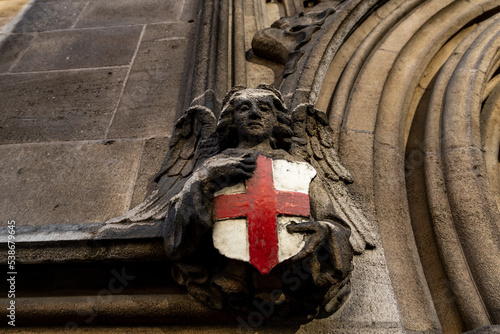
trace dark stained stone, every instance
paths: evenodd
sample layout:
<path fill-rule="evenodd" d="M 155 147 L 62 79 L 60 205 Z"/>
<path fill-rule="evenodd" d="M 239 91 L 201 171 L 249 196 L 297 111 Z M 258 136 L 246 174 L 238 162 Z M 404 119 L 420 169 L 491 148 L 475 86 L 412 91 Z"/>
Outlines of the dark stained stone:
<path fill-rule="evenodd" d="M 6 145 L 0 146 L 0 170 L 0 184 L 7 185 L 0 193 L 0 220 L 4 225 L 7 220 L 15 220 L 18 226 L 100 222 L 124 212 L 128 207 L 139 162 L 142 143 L 138 141 L 113 142 L 115 143 L 102 142 Z"/>
<path fill-rule="evenodd" d="M 488 326 L 483 327 L 464 333 L 465 334 L 487 334 L 500 333 L 500 325 L 490 325 Z"/>
<path fill-rule="evenodd" d="M 84 27 L 97 27 L 127 25 L 153 23 L 174 21 L 178 19 L 182 10 L 183 1 L 173 0 L 144 0 L 140 1 L 134 0 L 108 0 L 106 1 L 91 1 L 82 14 L 76 26 L 77 28 Z"/>
<path fill-rule="evenodd" d="M 0 73 L 8 71 L 22 51 L 24 51 L 29 45 L 34 36 L 31 34 L 11 34 L 4 40 L 0 46 Z"/>
<path fill-rule="evenodd" d="M 13 70 L 13 72 L 39 71 L 48 70 L 101 67 L 108 66 L 127 65 L 130 63 L 137 46 L 142 27 L 138 26 L 130 26 L 126 27 L 117 27 L 102 29 L 93 29 L 71 30 L 55 31 L 42 33 L 36 37 L 30 47 Z"/>
<path fill-rule="evenodd" d="M 14 29 L 14 33 L 38 32 L 61 29 L 68 29 L 72 27 L 76 21 L 79 15 L 85 6 L 86 1 L 80 0 L 60 0 L 58 1 L 37 1 L 28 9 L 21 20 Z"/>
<path fill-rule="evenodd" d="M 179 107 L 180 94 L 184 94 L 186 74 L 185 64 L 187 57 L 187 48 L 194 25 L 190 23 L 181 22 L 176 24 L 160 24 L 148 25 L 142 40 L 140 48 L 136 57 L 120 104 L 115 118 L 109 132 L 109 138 L 170 136 L 176 112 Z"/>
<path fill-rule="evenodd" d="M 123 86 L 123 81 L 127 71 L 126 67 L 113 69 L 87 70 L 21 74 L 8 74 L 0 75 L 0 143 L 38 142 L 60 140 L 78 140 L 103 138 L 107 129 Z"/>

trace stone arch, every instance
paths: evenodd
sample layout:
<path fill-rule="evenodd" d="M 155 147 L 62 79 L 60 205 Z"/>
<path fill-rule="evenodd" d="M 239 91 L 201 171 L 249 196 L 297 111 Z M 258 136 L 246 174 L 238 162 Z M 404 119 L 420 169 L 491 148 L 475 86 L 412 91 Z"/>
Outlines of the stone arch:
<path fill-rule="evenodd" d="M 377 221 L 390 274 L 404 325 L 409 329 L 417 329 L 422 321 L 431 321 L 436 314 L 444 332 L 456 332 L 500 323 L 500 231 L 498 154 L 500 141 L 498 102 L 499 33 L 500 7 L 496 1 L 411 0 L 369 1 L 351 0 L 343 2 L 303 49 L 303 57 L 297 62 L 296 70 L 280 82 L 281 90 L 291 107 L 306 102 L 315 104 L 317 108 L 326 110 L 337 138 L 339 153 L 356 180 L 351 190 L 366 201 Z"/>

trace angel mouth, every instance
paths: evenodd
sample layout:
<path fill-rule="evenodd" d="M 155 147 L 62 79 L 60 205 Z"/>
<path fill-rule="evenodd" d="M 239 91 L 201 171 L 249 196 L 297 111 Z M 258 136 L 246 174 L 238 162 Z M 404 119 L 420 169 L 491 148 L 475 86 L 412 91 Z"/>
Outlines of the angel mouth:
<path fill-rule="evenodd" d="M 247 126 L 252 127 L 258 126 L 259 127 L 263 127 L 264 125 L 262 123 L 258 122 L 251 122 L 247 124 Z"/>

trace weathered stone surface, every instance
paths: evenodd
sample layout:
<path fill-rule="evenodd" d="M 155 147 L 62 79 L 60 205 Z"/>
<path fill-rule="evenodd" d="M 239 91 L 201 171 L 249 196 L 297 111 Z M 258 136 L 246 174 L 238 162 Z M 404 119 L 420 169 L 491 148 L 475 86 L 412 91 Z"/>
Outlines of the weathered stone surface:
<path fill-rule="evenodd" d="M 470 223 L 477 230 L 498 222 L 497 218 L 489 219 L 480 205 L 492 200 L 482 191 L 498 175 L 497 138 L 486 148 L 477 145 L 478 117 L 482 101 L 497 83 L 492 81 L 466 86 L 474 62 L 462 63 L 462 78 L 455 77 L 456 93 L 445 105 L 452 117 L 442 117 L 441 104 L 428 112 L 426 127 L 415 128 L 428 147 L 425 174 L 413 168 L 423 162 L 405 154 L 411 147 L 398 146 L 388 139 L 401 135 L 409 144 L 408 131 L 425 111 L 429 101 L 422 101 L 418 110 L 401 103 L 398 88 L 416 100 L 424 87 L 436 98 L 448 88 L 451 72 L 468 47 L 451 51 L 466 35 L 470 45 L 477 36 L 469 34 L 477 25 L 493 38 L 498 30 L 487 19 L 500 10 L 497 0 L 388 0 L 345 0 L 337 7 L 336 20 L 316 33 L 306 46 L 300 69 L 283 82 L 280 69 L 275 71 L 274 84 L 287 88 L 286 99 L 299 103 L 317 99 L 323 107 L 332 110 L 331 120 L 342 141 L 337 143 L 342 161 L 353 174 L 355 183 L 349 186 L 366 210 L 384 217 L 379 223 L 385 239 L 383 247 L 357 259 L 353 277 L 353 296 L 336 317 L 310 323 L 301 329 L 301 333 L 458 333 L 476 328 L 477 333 L 498 332 L 498 326 L 486 326 L 492 319 L 481 300 L 474 300 L 479 275 L 468 270 L 479 264 L 491 273 L 498 267 L 483 265 L 484 260 L 494 255 L 496 244 L 486 249 L 487 256 L 482 256 L 486 242 L 478 243 L 479 252 L 467 246 L 466 262 L 463 245 L 454 236 L 456 216 Z M 288 0 L 266 4 L 259 0 L 223 2 L 217 0 L 187 1 L 39 0 L 34 5 L 0 51 L 0 73 L 15 71 L 58 71 L 51 73 L 0 75 L 0 115 L 1 167 L 15 168 L 0 175 L 0 185 L 10 197 L 1 196 L 0 212 L 24 211 L 38 223 L 49 224 L 67 216 L 79 218 L 75 211 L 47 212 L 63 194 L 66 202 L 88 208 L 86 203 L 80 203 L 78 189 L 87 195 L 81 201 L 93 201 L 86 186 L 97 188 L 97 198 L 110 180 L 99 173 L 112 173 L 96 164 L 105 155 L 91 148 L 82 153 L 81 146 L 94 147 L 97 143 L 43 143 L 55 140 L 80 140 L 104 138 L 115 110 L 119 106 L 108 138 L 123 138 L 121 145 L 133 145 L 115 154 L 123 166 L 134 160 L 136 171 L 123 171 L 130 183 L 126 202 L 134 205 L 143 198 L 149 182 L 161 162 L 175 116 L 183 114 L 184 90 L 194 99 L 210 89 L 216 94 L 205 94 L 207 105 L 219 105 L 220 101 L 209 101 L 213 95 L 220 99 L 230 84 L 267 81 L 273 68 L 264 62 L 255 67 L 245 62 L 253 52 L 236 44 L 249 39 L 255 28 L 267 20 L 300 10 L 303 1 Z M 38 249 L 35 244 L 24 256 L 35 262 L 44 259 L 63 259 L 63 252 L 74 255 L 73 260 L 117 260 L 121 255 L 136 260 L 148 253 L 147 242 L 136 247 L 115 242 L 111 244 L 57 245 Z M 139 34 L 127 41 L 126 52 L 117 54 L 101 41 L 95 51 L 104 52 L 98 56 L 80 51 L 56 50 L 53 46 L 66 47 L 67 37 L 85 28 L 90 37 L 102 36 L 102 27 L 124 28 L 139 27 Z M 101 332 L 166 332 L 241 333 L 235 326 L 219 325 L 211 327 L 190 322 L 191 326 L 78 328 L 82 333 Z M 37 299 L 19 315 L 42 314 L 50 320 L 56 315 L 73 315 L 80 305 L 91 313 L 94 306 L 84 298 L 77 301 L 67 298 L 62 304 L 44 303 Z M 473 114 L 477 159 L 466 162 L 463 152 L 444 152 L 449 160 L 444 167 L 439 161 L 442 138 L 449 135 L 449 149 L 470 142 L 459 123 L 467 118 Z M 491 74 L 497 73 L 497 62 L 488 57 L 496 54 L 498 43 L 493 40 L 483 49 L 472 47 L 477 56 L 470 60 L 484 59 L 477 70 Z M 419 66 L 437 41 L 448 40 L 450 29 L 458 31 L 448 54 L 438 50 L 439 61 L 433 60 L 425 70 Z M 183 24 L 193 19 L 199 38 L 192 35 L 152 33 L 155 26 Z M 119 297 L 113 305 L 97 304 L 100 314 L 130 315 L 134 306 L 129 299 Z M 446 266 L 446 282 L 434 270 L 426 271 L 422 282 L 440 291 L 429 296 L 416 282 L 421 275 L 419 259 L 427 266 Z M 428 256 L 429 240 L 413 244 L 422 232 L 422 220 L 429 219 L 424 238 L 433 234 L 439 242 L 439 258 Z M 396 80 L 386 85 L 386 75 L 397 58 L 418 66 L 399 67 L 409 80 Z M 252 332 L 296 332 L 299 326 L 284 323 L 276 327 L 251 327 Z M 110 55 L 122 65 L 108 78 L 106 69 L 72 70 L 84 67 L 109 66 Z M 63 327 L 14 329 L 10 332 L 66 332 Z M 23 185 L 14 172 L 20 168 L 30 168 L 29 185 Z M 33 198 L 49 205 L 42 212 L 26 208 L 26 202 L 34 203 Z M 459 315 L 449 312 L 441 305 L 461 302 Z M 483 169 L 481 149 L 490 152 L 490 169 Z M 141 305 L 153 304 L 155 311 L 167 304 L 145 297 Z M 184 73 L 180 66 L 186 53 L 195 59 Z M 422 87 L 402 89 L 405 82 L 415 83 L 423 73 Z M 32 49 L 52 35 L 55 44 L 46 43 L 47 50 Z M 457 127 L 453 133 L 441 132 L 443 120 Z M 120 214 L 129 208 L 112 202 L 110 208 Z M 184 306 L 193 315 L 198 309 L 177 304 L 169 310 L 176 312 Z M 401 59 L 401 51 L 411 44 L 415 50 Z M 446 22 L 451 23 L 446 31 L 431 28 Z M 53 152 L 55 146 L 68 147 L 62 155 Z M 485 280 L 494 288 L 498 280 L 497 275 Z M 69 228 L 63 235 L 79 236 L 79 231 Z M 142 27 L 144 40 L 135 59 Z M 432 87 L 435 73 L 440 75 L 439 86 Z M 460 183 L 460 187 L 445 186 L 445 180 Z M 479 126 L 496 131 L 491 121 Z M 326 8 L 329 3 L 322 1 L 313 11 Z M 473 99 L 464 98 L 472 87 L 475 91 Z M 433 321 L 432 305 L 436 308 L 439 321 Z M 473 113 L 456 113 L 465 106 Z M 96 204 L 94 210 L 107 211 L 106 207 Z M 154 257 L 161 254 L 157 248 L 150 250 Z M 40 292 L 59 298 L 52 290 Z M 275 6 L 275 14 L 269 14 L 269 6 Z M 385 103 L 381 109 L 378 102 L 385 96 Z M 71 283 L 67 276 L 62 276 L 66 285 Z M 168 44 L 180 46 L 175 50 L 169 49 Z M 332 99 L 331 94 L 340 94 L 340 99 Z M 62 175 L 66 181 L 58 181 L 56 175 Z M 491 300 L 499 293 L 489 293 Z M 189 76 L 196 80 L 183 82 Z M 74 155 L 82 161 L 75 164 Z M 374 148 L 379 152 L 374 160 Z"/>
<path fill-rule="evenodd" d="M 365 131 L 370 133 L 374 132 L 379 101 L 384 85 L 385 79 L 396 57 L 395 53 L 380 49 L 371 56 L 371 61 L 364 64 L 362 72 L 358 76 L 358 80 L 352 93 L 350 102 L 346 109 L 350 110 L 345 125 L 349 130 Z"/>
<path fill-rule="evenodd" d="M 420 259 L 416 256 L 417 250 L 410 226 L 404 226 L 410 223 L 405 194 L 405 181 L 403 176 L 391 171 L 398 166 L 404 165 L 404 158 L 400 149 L 375 142 L 374 149 L 374 176 L 375 202 L 377 209 L 377 217 L 384 247 L 392 250 L 385 253 L 394 289 L 398 298 L 403 298 L 402 294 L 406 297 L 411 293 L 413 297 L 407 299 L 404 308 L 400 308 L 403 317 L 412 323 L 413 329 L 423 331 L 433 327 L 433 321 L 437 321 L 434 306 L 430 304 L 430 295 L 421 266 Z M 417 316 L 412 310 L 416 308 L 428 313 L 423 316 L 420 312 Z M 404 198 L 405 200 L 395 201 L 394 198 Z"/>
<path fill-rule="evenodd" d="M 339 153 L 343 162 L 350 171 L 356 181 L 349 186 L 351 192 L 361 197 L 364 197 L 362 202 L 366 205 L 366 212 L 375 213 L 375 206 L 373 196 L 373 168 L 373 160 L 370 156 L 373 140 L 373 134 L 361 131 L 345 130 L 340 134 Z M 351 154 L 352 150 L 356 150 L 357 154 Z"/>
<path fill-rule="evenodd" d="M 183 2 L 182 13 L 179 20 L 181 21 L 185 21 L 189 22 L 194 21 L 197 19 L 198 7 L 200 4 L 200 2 L 196 0 L 184 0 Z"/>
<path fill-rule="evenodd" d="M 188 326 L 173 325 L 165 326 L 158 325 L 152 326 L 145 326 L 141 327 L 135 326 L 122 326 L 102 327 L 98 326 L 88 327 L 78 327 L 78 332 L 84 334 L 96 333 L 107 334 L 125 334 L 136 333 L 159 334 L 173 333 L 180 334 L 191 334 L 195 333 L 214 334 L 226 333 L 229 334 L 241 334 L 243 329 L 230 325 L 222 325 L 206 326 L 198 326 L 194 329 Z M 33 334 L 67 333 L 68 329 L 61 327 L 57 328 L 53 327 L 31 327 L 28 329 L 20 329 L 12 328 L 6 329 L 6 333 Z M 291 332 L 289 327 L 272 327 L 266 326 L 266 328 L 257 328 L 259 333 L 288 334 Z M 373 332 L 371 334 L 398 333 L 400 332 Z"/>
<path fill-rule="evenodd" d="M 345 333 L 354 334 L 407 334 L 408 332 L 401 328 L 398 323 L 384 323 L 362 322 L 352 322 L 338 323 L 334 321 L 315 321 L 301 327 L 297 334 L 319 333 L 338 334 L 347 334 Z"/>
<path fill-rule="evenodd" d="M 155 173 L 159 171 L 165 157 L 168 151 L 170 138 L 166 137 L 156 137 L 158 138 L 147 139 L 144 143 L 140 164 L 137 177 L 135 184 L 134 191 L 131 203 L 130 208 L 134 207 L 143 201 L 147 193 L 153 189 L 154 185 L 154 181 L 153 181 Z"/>
<path fill-rule="evenodd" d="M 2 172 L 0 182 L 9 186 L 0 193 L 0 222 L 4 227 L 8 220 L 15 220 L 18 225 L 38 225 L 101 222 L 122 212 L 128 207 L 139 162 L 141 143 L 133 141 L 120 142 L 60 143 L 49 145 L 32 144 L 28 145 L 5 145 L 0 147 L 1 157 L 0 164 Z"/>
<path fill-rule="evenodd" d="M 31 34 L 11 34 L 4 40 L 0 46 L 0 72 L 7 72 L 14 63 L 16 59 L 21 55 L 19 54 L 27 48 L 35 36 Z"/>
<path fill-rule="evenodd" d="M 57 259 L 48 257 L 47 255 L 42 253 L 33 258 L 28 258 L 24 252 L 26 248 L 30 248 L 30 243 L 45 243 L 45 246 L 55 245 L 59 242 L 70 242 L 82 241 L 87 242 L 93 240 L 99 241 L 110 240 L 156 239 L 161 237 L 161 224 L 158 222 L 146 222 L 144 223 L 111 224 L 105 223 L 96 223 L 64 224 L 35 226 L 21 225 L 16 225 L 16 240 L 19 244 L 20 248 L 24 248 L 18 255 L 22 258 L 23 263 L 36 263 L 57 261 Z M 60 252 L 59 258 L 68 261 L 78 259 L 71 254 L 67 254 Z M 6 235 L 0 235 L 0 242 L 7 242 L 8 236 Z M 92 246 L 87 244 L 88 248 L 91 250 Z M 5 264 L 8 259 L 3 259 Z M 124 260 L 128 257 L 120 257 Z M 104 260 L 105 256 L 99 259 Z M 39 245 L 43 248 L 46 247 Z M 83 260 L 83 258 L 77 260 Z"/>
<path fill-rule="evenodd" d="M 167 159 L 157 177 L 159 181 L 152 196 L 122 216 L 112 219 L 107 223 L 147 222 L 151 220 L 163 221 L 166 257 L 174 263 L 173 278 L 196 299 L 216 309 L 240 310 L 239 304 L 253 311 L 257 306 L 252 300 L 263 298 L 274 307 L 269 316 L 324 316 L 334 313 L 345 301 L 350 290 L 349 280 L 353 253 L 361 254 L 365 249 L 375 247 L 375 241 L 367 219 L 346 190 L 346 184 L 351 180 L 348 171 L 340 164 L 336 153 L 329 140 L 331 133 L 323 113 L 310 105 L 304 105 L 294 111 L 290 120 L 279 91 L 272 86 L 262 85 L 253 90 L 236 87 L 227 94 L 218 124 L 212 111 L 203 106 L 194 106 L 188 110 L 176 125 Z M 245 195 L 228 194 L 227 186 L 241 183 L 242 178 L 247 180 Z M 246 216 L 248 224 L 243 221 L 239 237 L 234 232 L 232 218 L 242 217 Z M 335 204 L 347 213 L 337 220 L 333 217 Z M 282 213 L 303 223 L 283 222 Z M 290 147 L 290 137 L 295 134 L 299 146 Z M 302 182 L 297 184 L 281 178 L 299 178 Z M 313 147 L 314 156 L 305 146 L 309 141 Z M 321 249 L 329 254 L 320 259 L 318 254 Z M 208 154 L 211 159 L 201 160 L 200 155 Z M 327 179 L 325 175 L 337 176 L 336 180 Z M 307 290 L 315 290 L 316 294 L 308 296 Z M 306 131 L 306 123 L 307 129 L 318 128 L 318 132 Z M 317 173 L 316 183 L 309 183 Z M 317 264 L 309 269 L 310 260 Z M 185 271 L 187 263 L 194 268 Z M 329 160 L 328 164 L 315 159 Z"/>
<path fill-rule="evenodd" d="M 111 69 L 23 74 L 0 75 L 0 108 L 2 115 L 0 138 L 0 143 L 38 142 L 58 140 L 76 140 L 104 138 L 105 133 L 115 108 L 119 96 L 121 92 L 126 69 Z"/>
<path fill-rule="evenodd" d="M 296 71 L 298 61 L 304 52 L 301 48 L 309 42 L 315 32 L 321 29 L 321 25 L 323 25 L 329 16 L 335 12 L 333 9 L 329 8 L 319 13 L 301 13 L 292 17 L 285 17 L 273 23 L 271 27 L 257 32 L 253 38 L 252 43 L 252 47 L 254 54 L 265 59 L 269 59 L 279 63 L 285 66 L 283 76 L 286 76 Z"/>
<path fill-rule="evenodd" d="M 75 262 L 85 262 L 89 263 L 101 261 L 142 261 L 145 257 L 150 261 L 164 261 L 164 253 L 161 235 L 161 225 L 156 222 L 151 223 L 112 224 L 96 223 L 68 224 L 30 226 L 16 224 L 16 260 L 23 264 L 61 264 Z M 7 243 L 7 234 L 0 236 L 0 242 Z M 7 257 L 2 262 L 7 265 Z M 64 282 L 63 284 L 71 285 L 71 282 Z M 23 295 L 29 295 L 29 293 L 23 291 Z"/>
<path fill-rule="evenodd" d="M 349 302 L 332 317 L 328 319 L 336 322 L 355 323 L 379 323 L 392 324 L 393 328 L 400 321 L 400 317 L 394 291 L 390 280 L 382 248 L 376 250 L 364 253 L 363 255 L 355 258 L 354 263 L 352 296 L 350 298 Z M 321 322 L 328 322 L 324 320 Z"/>
<path fill-rule="evenodd" d="M 133 57 L 142 27 L 138 26 L 130 26 L 128 27 L 117 27 L 101 29 L 67 30 L 47 32 L 39 34 L 32 43 L 29 48 L 14 68 L 12 72 L 18 72 L 52 70 L 127 65 L 129 64 Z"/>
<path fill-rule="evenodd" d="M 466 332 L 465 334 L 485 334 L 496 333 L 500 333 L 500 325 L 491 325 L 493 326 L 488 326 L 482 327 L 478 329 Z"/>
<path fill-rule="evenodd" d="M 426 292 L 425 284 L 431 284 L 440 278 L 435 272 L 426 272 L 426 278 L 421 273 L 419 259 L 413 256 L 418 252 L 421 260 L 439 267 L 439 260 L 454 271 L 458 263 L 452 256 L 428 258 L 425 242 L 413 247 L 413 238 L 420 233 L 419 218 L 426 215 L 427 208 L 418 199 L 428 196 L 422 188 L 409 187 L 403 176 L 413 172 L 412 167 L 403 163 L 399 157 L 404 151 L 409 128 L 415 125 L 420 118 L 414 118 L 415 108 L 425 86 L 416 87 L 422 75 L 431 74 L 426 80 L 434 97 L 440 92 L 432 87 L 432 77 L 439 72 L 440 87 L 446 90 L 448 82 L 437 67 L 430 73 L 429 59 L 443 45 L 455 33 L 469 28 L 469 21 L 481 14 L 481 7 L 468 2 L 454 1 L 390 1 L 383 7 L 381 19 L 390 12 L 391 21 L 388 30 L 378 29 L 390 23 L 385 17 L 375 30 L 366 32 L 366 42 L 373 39 L 373 43 L 363 43 L 364 49 L 357 49 L 346 67 L 336 69 L 335 73 L 345 75 L 346 82 L 341 81 L 330 91 L 343 93 L 339 97 L 345 102 L 337 105 L 335 100 L 326 95 L 331 106 L 335 106 L 333 119 L 338 120 L 339 126 L 350 130 L 375 134 L 375 139 L 357 148 L 348 136 L 343 135 L 340 149 L 348 167 L 358 160 L 358 164 L 352 171 L 362 170 L 365 164 L 370 165 L 375 150 L 373 172 L 367 168 L 361 175 L 366 183 L 366 190 L 352 185 L 370 198 L 370 184 L 374 181 L 375 208 L 383 238 L 385 250 L 403 324 L 408 329 L 442 328 L 443 332 L 459 332 L 462 324 L 456 313 L 447 312 L 438 299 L 428 303 L 431 298 Z M 471 48 L 478 56 L 467 66 L 464 60 L 460 64 L 465 66 L 462 77 L 451 78 L 459 93 L 444 104 L 452 118 L 463 121 L 472 116 L 474 125 L 481 104 L 479 91 L 487 94 L 480 81 L 497 69 L 496 63 L 489 59 L 497 50 L 496 42 L 483 40 L 490 51 L 486 52 L 477 47 Z M 480 205 L 490 199 L 477 199 L 468 201 L 458 200 L 460 209 L 453 210 L 459 217 L 464 216 L 463 210 L 474 208 L 481 212 Z M 467 142 L 468 129 L 462 127 L 450 137 L 455 141 Z M 471 68 L 472 63 L 483 72 L 489 71 L 485 77 L 477 77 L 475 88 L 470 86 L 474 73 Z M 428 129 L 418 128 L 423 142 L 427 142 L 430 136 L 440 136 L 446 139 L 446 133 L 429 134 Z M 452 244 L 452 235 L 447 235 L 436 229 L 436 237 L 444 244 Z M 498 33 L 498 24 L 485 22 L 490 37 Z M 478 326 L 484 318 L 481 311 L 463 318 L 476 318 L 474 326 Z M 325 73 L 320 65 L 309 69 L 317 77 Z M 344 42 L 335 58 L 353 45 Z M 428 101 L 422 100 L 422 107 L 415 112 L 425 114 Z M 460 58 L 463 51 L 456 51 L 444 57 Z M 449 298 L 449 288 L 442 284 L 447 291 L 433 296 Z M 453 317 L 454 328 L 446 324 L 445 316 Z M 439 307 L 440 325 L 434 314 L 433 307 Z M 427 124 L 433 123 L 439 129 L 441 120 L 436 117 Z M 459 106 L 466 108 L 472 106 L 467 113 L 458 114 Z M 441 171 L 432 170 L 431 180 L 436 180 Z M 470 194 L 471 186 L 460 189 L 460 194 Z M 416 211 L 412 217 L 407 215 L 407 205 Z M 480 170 L 479 162 L 464 169 Z M 333 36 L 331 51 L 340 40 Z M 430 198 L 444 202 L 449 200 L 444 192 L 444 198 Z M 478 283 L 485 275 L 475 274 L 475 279 Z M 472 98 L 458 100 L 473 91 Z M 329 68 L 335 68 L 340 63 L 332 61 Z M 493 2 L 483 1 L 482 7 L 490 6 Z M 456 197 L 447 186 L 448 197 Z M 461 254 L 463 246 L 457 245 L 459 249 L 454 254 Z M 409 6 L 417 9 L 410 11 L 402 9 Z M 411 279 L 405 276 L 409 271 L 413 272 Z M 436 225 L 442 217 L 434 216 Z M 412 260 L 415 264 L 403 270 Z M 394 61 L 405 66 L 392 66 Z M 359 26 L 351 36 L 362 30 Z M 421 155 L 416 163 L 423 164 Z M 361 0 L 360 6 L 370 2 Z M 443 113 L 443 121 L 448 122 L 447 117 Z M 361 27 L 368 21 L 360 20 Z M 490 246 L 487 251 L 497 252 Z M 366 58 L 358 57 L 362 53 L 366 54 Z M 477 247 L 484 249 L 485 242 Z M 485 223 L 473 223 L 482 227 Z M 421 310 L 418 314 L 413 310 L 417 308 Z M 353 67 L 361 70 L 349 71 Z M 403 251 L 402 245 L 410 249 Z M 455 289 L 456 294 L 465 295 Z M 472 328 L 468 322 L 465 328 Z M 496 280 L 489 278 L 490 284 Z M 489 218 L 491 222 L 499 220 Z M 324 57 L 332 55 L 325 53 Z"/>
<path fill-rule="evenodd" d="M 72 27 L 76 21 L 80 13 L 83 9 L 86 3 L 84 0 L 66 0 L 58 1 L 49 0 L 45 1 L 35 1 L 32 6 L 28 9 L 23 18 L 14 30 L 15 33 L 38 32 L 60 29 L 68 29 Z"/>
<path fill-rule="evenodd" d="M 185 94 L 183 88 L 184 79 L 187 47 L 194 25 L 190 23 L 168 24 L 148 25 L 142 39 L 141 45 L 131 70 L 126 87 L 108 136 L 111 138 L 170 136 L 175 116 L 182 104 L 179 102 L 181 94 Z"/>
<path fill-rule="evenodd" d="M 106 1 L 91 1 L 85 9 L 76 25 L 77 28 L 90 27 L 118 26 L 151 23 L 175 21 L 179 18 L 184 1 L 170 0 L 145 0 L 141 1 L 129 0 L 108 0 Z"/>

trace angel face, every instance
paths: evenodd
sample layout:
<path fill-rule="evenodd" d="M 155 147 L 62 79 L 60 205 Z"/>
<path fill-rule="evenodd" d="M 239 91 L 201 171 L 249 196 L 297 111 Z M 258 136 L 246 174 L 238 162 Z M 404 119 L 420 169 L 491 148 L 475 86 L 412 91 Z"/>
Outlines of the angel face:
<path fill-rule="evenodd" d="M 268 144 L 270 140 L 276 120 L 276 111 L 273 104 L 274 95 L 270 91 L 258 89 L 246 89 L 233 100 L 234 110 L 233 118 L 238 134 L 240 147 L 252 147 L 263 143 Z"/>

